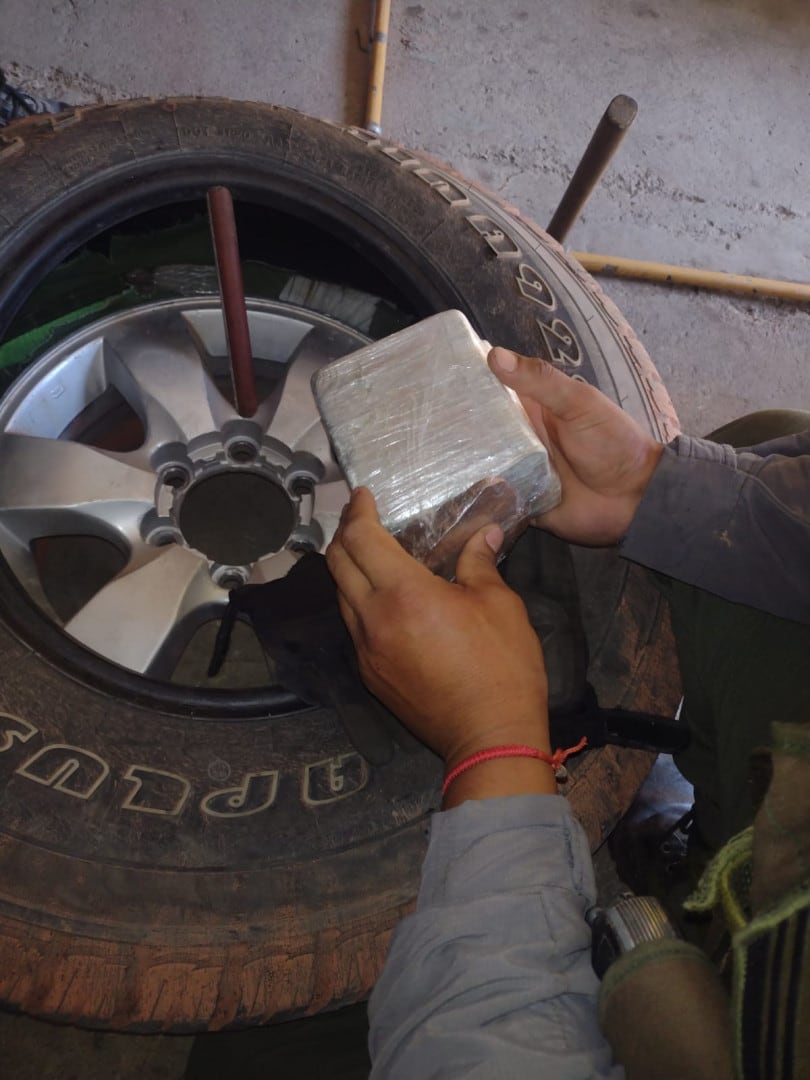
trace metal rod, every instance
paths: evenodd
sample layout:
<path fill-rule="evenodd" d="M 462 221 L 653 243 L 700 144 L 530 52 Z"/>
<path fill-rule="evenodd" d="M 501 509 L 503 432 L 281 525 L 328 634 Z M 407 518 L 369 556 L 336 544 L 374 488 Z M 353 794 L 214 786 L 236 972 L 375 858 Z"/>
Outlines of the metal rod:
<path fill-rule="evenodd" d="M 555 239 L 560 243 L 564 241 L 637 115 L 638 107 L 635 100 L 625 95 L 617 95 L 611 102 L 600 120 L 586 149 L 546 230 Z"/>
<path fill-rule="evenodd" d="M 371 65 L 368 87 L 365 128 L 377 135 L 381 134 L 381 112 L 391 5 L 391 0 L 376 0 L 374 26 L 371 42 Z"/>
<path fill-rule="evenodd" d="M 810 284 L 786 281 L 700 269 L 634 259 L 572 251 L 570 255 L 574 258 L 590 273 L 603 274 L 667 284 L 690 286 L 738 294 L 773 298 L 802 303 L 810 303 Z"/>
<path fill-rule="evenodd" d="M 212 237 L 217 268 L 236 408 L 242 417 L 252 417 L 258 409 L 258 402 L 242 272 L 232 197 L 229 189 L 223 186 L 214 186 L 207 191 L 207 200 Z"/>

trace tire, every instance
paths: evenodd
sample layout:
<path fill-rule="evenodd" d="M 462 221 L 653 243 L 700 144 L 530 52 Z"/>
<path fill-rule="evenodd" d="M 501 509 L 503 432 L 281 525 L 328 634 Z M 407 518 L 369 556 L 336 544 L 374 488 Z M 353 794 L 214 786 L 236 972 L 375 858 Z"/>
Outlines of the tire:
<path fill-rule="evenodd" d="M 0 1000 L 34 1014 L 95 1027 L 145 1032 L 217 1029 L 303 1015 L 364 999 L 381 970 L 391 929 L 414 903 L 426 841 L 426 816 L 436 806 L 441 767 L 427 751 L 398 755 L 385 767 L 371 769 L 353 752 L 333 713 L 255 691 L 193 693 L 133 675 L 83 650 L 44 618 L 3 565 L 0 584 Z M 101 229 L 159 204 L 200 196 L 211 183 L 228 184 L 236 197 L 278 207 L 329 231 L 357 250 L 408 298 L 417 314 L 460 307 L 487 340 L 551 359 L 566 372 L 594 383 L 663 441 L 678 430 L 671 403 L 643 347 L 593 281 L 543 231 L 445 167 L 352 127 L 345 129 L 277 107 L 224 101 L 187 99 L 96 107 L 12 125 L 0 138 L 0 332 L 44 274 Z M 639 573 L 608 552 L 579 551 L 575 555 L 591 658 L 589 675 L 604 704 L 668 712 L 678 692 L 662 607 Z M 569 782 L 569 795 L 595 849 L 625 810 L 652 762 L 646 753 L 609 747 L 583 756 Z"/>

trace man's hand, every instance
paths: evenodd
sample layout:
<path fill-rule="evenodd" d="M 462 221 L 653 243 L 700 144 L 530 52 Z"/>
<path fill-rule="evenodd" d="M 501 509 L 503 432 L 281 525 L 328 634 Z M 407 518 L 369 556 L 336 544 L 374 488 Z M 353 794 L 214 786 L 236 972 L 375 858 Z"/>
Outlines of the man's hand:
<path fill-rule="evenodd" d="M 372 494 L 361 487 L 354 494 L 325 557 L 337 584 L 340 608 L 357 649 L 361 675 L 371 691 L 391 709 L 408 728 L 452 766 L 478 750 L 508 743 L 529 744 L 548 752 L 547 682 L 541 646 L 519 597 L 504 584 L 494 564 L 504 534 L 496 524 L 483 527 L 468 541 L 458 560 L 455 584 L 439 578 L 411 557 L 381 525 Z M 555 791 L 551 770 L 535 761 L 526 761 L 543 779 L 541 790 Z M 496 761 L 469 771 L 497 777 Z M 508 786 L 486 794 L 514 794 Z M 463 789 L 461 777 L 453 787 Z"/>
<path fill-rule="evenodd" d="M 562 487 L 562 502 L 533 522 L 566 540 L 588 545 L 605 546 L 618 543 L 627 531 L 664 448 L 596 388 L 568 377 L 543 360 L 524 357 L 497 347 L 489 353 L 489 366 L 503 384 L 515 390 L 559 473 Z"/>

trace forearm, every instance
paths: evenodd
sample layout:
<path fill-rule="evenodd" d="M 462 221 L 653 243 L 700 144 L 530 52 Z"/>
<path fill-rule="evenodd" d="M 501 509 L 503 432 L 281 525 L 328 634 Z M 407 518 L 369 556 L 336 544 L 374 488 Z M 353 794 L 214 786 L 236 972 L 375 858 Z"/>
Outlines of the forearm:
<path fill-rule="evenodd" d="M 590 934 L 583 915 L 595 900 L 592 867 L 585 837 L 563 798 L 543 796 L 477 800 L 435 816 L 417 909 L 396 931 L 386 966 L 369 1004 L 372 1078 L 419 1080 L 462 1078 L 510 1080 L 543 1075 L 563 1080 L 622 1075 L 611 1067 L 611 1054 L 598 1028 L 595 1007 L 598 983 L 590 965 Z"/>
<path fill-rule="evenodd" d="M 810 432 L 748 451 L 736 452 L 729 447 L 681 436 L 666 448 L 621 546 L 622 555 L 643 565 L 736 602 L 743 603 L 797 621 L 810 622 Z M 768 452 L 778 445 L 779 453 Z"/>

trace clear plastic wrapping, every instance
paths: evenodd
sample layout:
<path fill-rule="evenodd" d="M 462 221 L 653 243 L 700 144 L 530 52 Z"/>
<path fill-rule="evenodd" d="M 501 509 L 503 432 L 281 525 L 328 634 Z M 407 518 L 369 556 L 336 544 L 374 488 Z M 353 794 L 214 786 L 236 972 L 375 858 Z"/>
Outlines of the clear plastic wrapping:
<path fill-rule="evenodd" d="M 367 486 L 374 494 L 382 522 L 414 556 L 441 575 L 452 577 L 459 551 L 475 529 L 493 520 L 502 526 L 508 543 L 520 533 L 530 517 L 550 509 L 560 501 L 560 481 L 516 396 L 498 381 L 485 362 L 489 346 L 478 337 L 461 311 L 450 311 L 431 317 L 327 365 L 313 377 L 313 394 L 350 487 Z"/>

